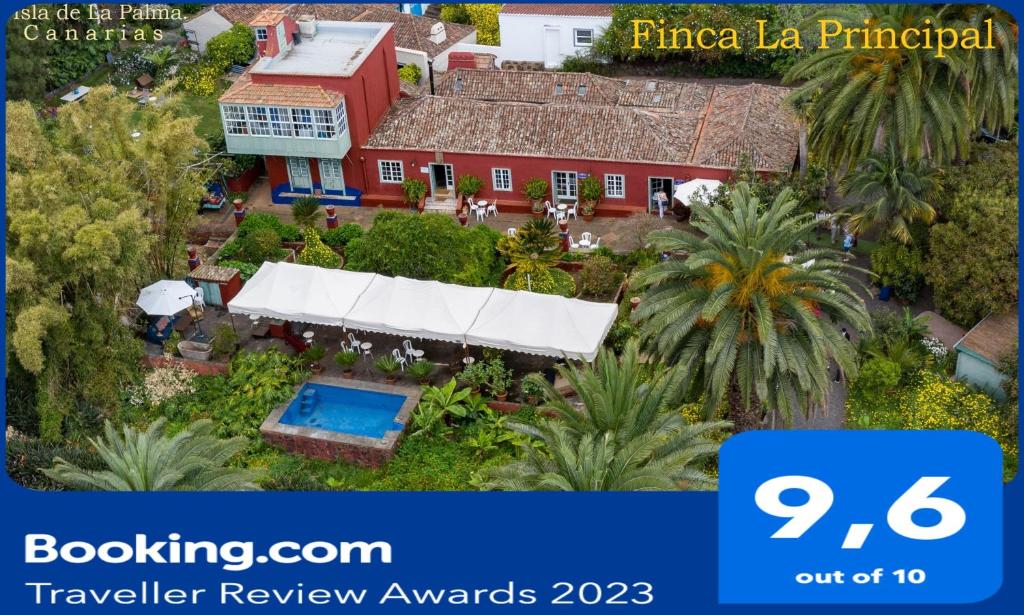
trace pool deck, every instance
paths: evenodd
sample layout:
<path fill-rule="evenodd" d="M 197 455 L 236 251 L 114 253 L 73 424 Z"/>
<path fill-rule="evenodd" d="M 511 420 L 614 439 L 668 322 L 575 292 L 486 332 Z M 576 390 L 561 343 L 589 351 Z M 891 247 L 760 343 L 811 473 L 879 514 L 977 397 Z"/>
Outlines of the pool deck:
<path fill-rule="evenodd" d="M 317 384 L 396 395 L 401 395 L 406 398 L 393 421 L 403 424 L 403 430 L 388 430 L 381 439 L 282 423 L 281 419 L 293 401 L 294 397 L 273 410 L 260 426 L 261 434 L 269 444 L 281 447 L 291 452 L 315 458 L 330 460 L 340 459 L 370 467 L 380 467 L 392 457 L 407 426 L 411 414 L 421 398 L 421 388 L 412 386 L 392 385 L 333 377 L 315 377 L 295 387 L 296 395 L 304 384 Z"/>

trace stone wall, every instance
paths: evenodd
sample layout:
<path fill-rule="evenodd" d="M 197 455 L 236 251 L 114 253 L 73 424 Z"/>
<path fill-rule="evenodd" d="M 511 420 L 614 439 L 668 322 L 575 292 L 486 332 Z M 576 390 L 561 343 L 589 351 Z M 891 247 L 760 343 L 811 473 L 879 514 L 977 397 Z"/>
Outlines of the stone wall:
<path fill-rule="evenodd" d="M 200 375 L 206 376 L 221 375 L 228 375 L 229 371 L 229 364 L 225 362 L 203 361 L 191 360 L 176 356 L 170 358 L 160 355 L 145 355 L 142 361 L 144 366 L 151 368 L 166 367 L 174 365 L 180 365 Z"/>
<path fill-rule="evenodd" d="M 370 448 L 359 445 L 282 433 L 274 431 L 263 430 L 262 434 L 266 442 L 272 445 L 280 447 L 292 453 L 300 454 L 309 457 L 331 461 L 341 460 L 367 467 L 378 468 L 385 464 L 394 454 L 394 449 L 376 448 Z"/>

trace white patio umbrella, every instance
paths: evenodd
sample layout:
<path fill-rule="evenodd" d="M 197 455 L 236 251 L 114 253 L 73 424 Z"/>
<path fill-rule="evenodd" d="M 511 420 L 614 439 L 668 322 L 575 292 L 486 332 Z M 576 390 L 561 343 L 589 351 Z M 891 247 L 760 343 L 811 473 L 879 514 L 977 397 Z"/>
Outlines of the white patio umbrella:
<path fill-rule="evenodd" d="M 154 316 L 172 316 L 192 305 L 195 290 L 184 281 L 176 280 L 162 280 L 149 285 L 141 291 L 136 303 L 146 314 Z"/>

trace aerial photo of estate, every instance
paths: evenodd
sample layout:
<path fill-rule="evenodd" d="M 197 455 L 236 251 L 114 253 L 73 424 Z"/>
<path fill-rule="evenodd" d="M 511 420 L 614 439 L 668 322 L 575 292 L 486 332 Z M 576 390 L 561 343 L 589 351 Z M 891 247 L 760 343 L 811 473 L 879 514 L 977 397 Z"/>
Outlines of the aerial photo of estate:
<path fill-rule="evenodd" d="M 750 430 L 966 429 L 985 433 L 1002 444 L 1007 480 L 1017 469 L 1018 25 L 1000 8 L 985 5 L 441 4 L 226 4 L 36 5 L 17 12 L 7 24 L 6 141 L 6 438 L 8 475 L 24 487 L 46 490 L 715 490 L 719 446 L 732 434 Z"/>

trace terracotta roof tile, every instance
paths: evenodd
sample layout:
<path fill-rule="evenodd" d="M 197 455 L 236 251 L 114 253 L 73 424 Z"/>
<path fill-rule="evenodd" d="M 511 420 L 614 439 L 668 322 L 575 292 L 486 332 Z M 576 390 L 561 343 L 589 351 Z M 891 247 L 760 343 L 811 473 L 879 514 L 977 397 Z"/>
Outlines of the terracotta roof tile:
<path fill-rule="evenodd" d="M 236 81 L 219 99 L 219 103 L 240 104 L 257 104 L 323 108 L 334 108 L 343 101 L 343 95 L 337 92 L 327 90 L 319 86 L 288 86 L 253 83 L 249 75 L 245 74 Z"/>
<path fill-rule="evenodd" d="M 955 346 L 959 347 L 965 347 L 987 359 L 995 365 L 1005 356 L 1012 351 L 1018 340 L 1018 330 L 1017 309 L 1005 314 L 992 314 L 986 317 L 965 335 Z"/>
<path fill-rule="evenodd" d="M 500 12 L 506 14 L 550 16 L 612 16 L 613 4 L 557 4 L 553 3 L 539 4 L 504 4 Z"/>
<path fill-rule="evenodd" d="M 606 105 L 500 103 L 435 96 L 400 100 L 374 132 L 367 144 L 368 148 L 401 149 L 621 161 L 682 163 L 688 158 L 699 123 L 697 117 L 675 116 L 667 120 L 644 110 Z"/>
<path fill-rule="evenodd" d="M 248 25 L 255 27 L 271 27 L 275 26 L 283 20 L 287 16 L 285 12 L 278 10 L 269 10 L 269 9 L 260 13 L 250 20 Z"/>
<path fill-rule="evenodd" d="M 265 10 L 276 11 L 280 11 L 287 8 L 290 4 L 270 4 L 248 3 L 233 4 L 229 3 L 215 4 L 213 9 L 224 18 L 233 23 L 242 23 L 248 25 L 250 21 Z"/>
<path fill-rule="evenodd" d="M 667 145 L 663 150 L 650 150 L 647 155 L 672 151 L 670 158 L 647 158 L 643 160 L 735 169 L 747 155 L 758 170 L 781 172 L 791 169 L 798 150 L 797 124 L 782 103 L 789 89 L 758 84 L 732 86 L 650 80 L 618 80 L 585 73 L 456 69 L 445 74 L 436 83 L 437 95 L 455 99 L 485 101 L 498 105 L 505 103 L 530 103 L 537 107 L 552 105 L 564 107 L 612 107 L 618 109 L 648 112 L 659 127 L 651 139 L 673 138 L 679 145 Z M 595 135 L 600 130 L 608 130 L 621 138 L 625 129 L 614 125 L 598 127 L 585 124 L 581 119 L 575 130 L 576 134 Z"/>

